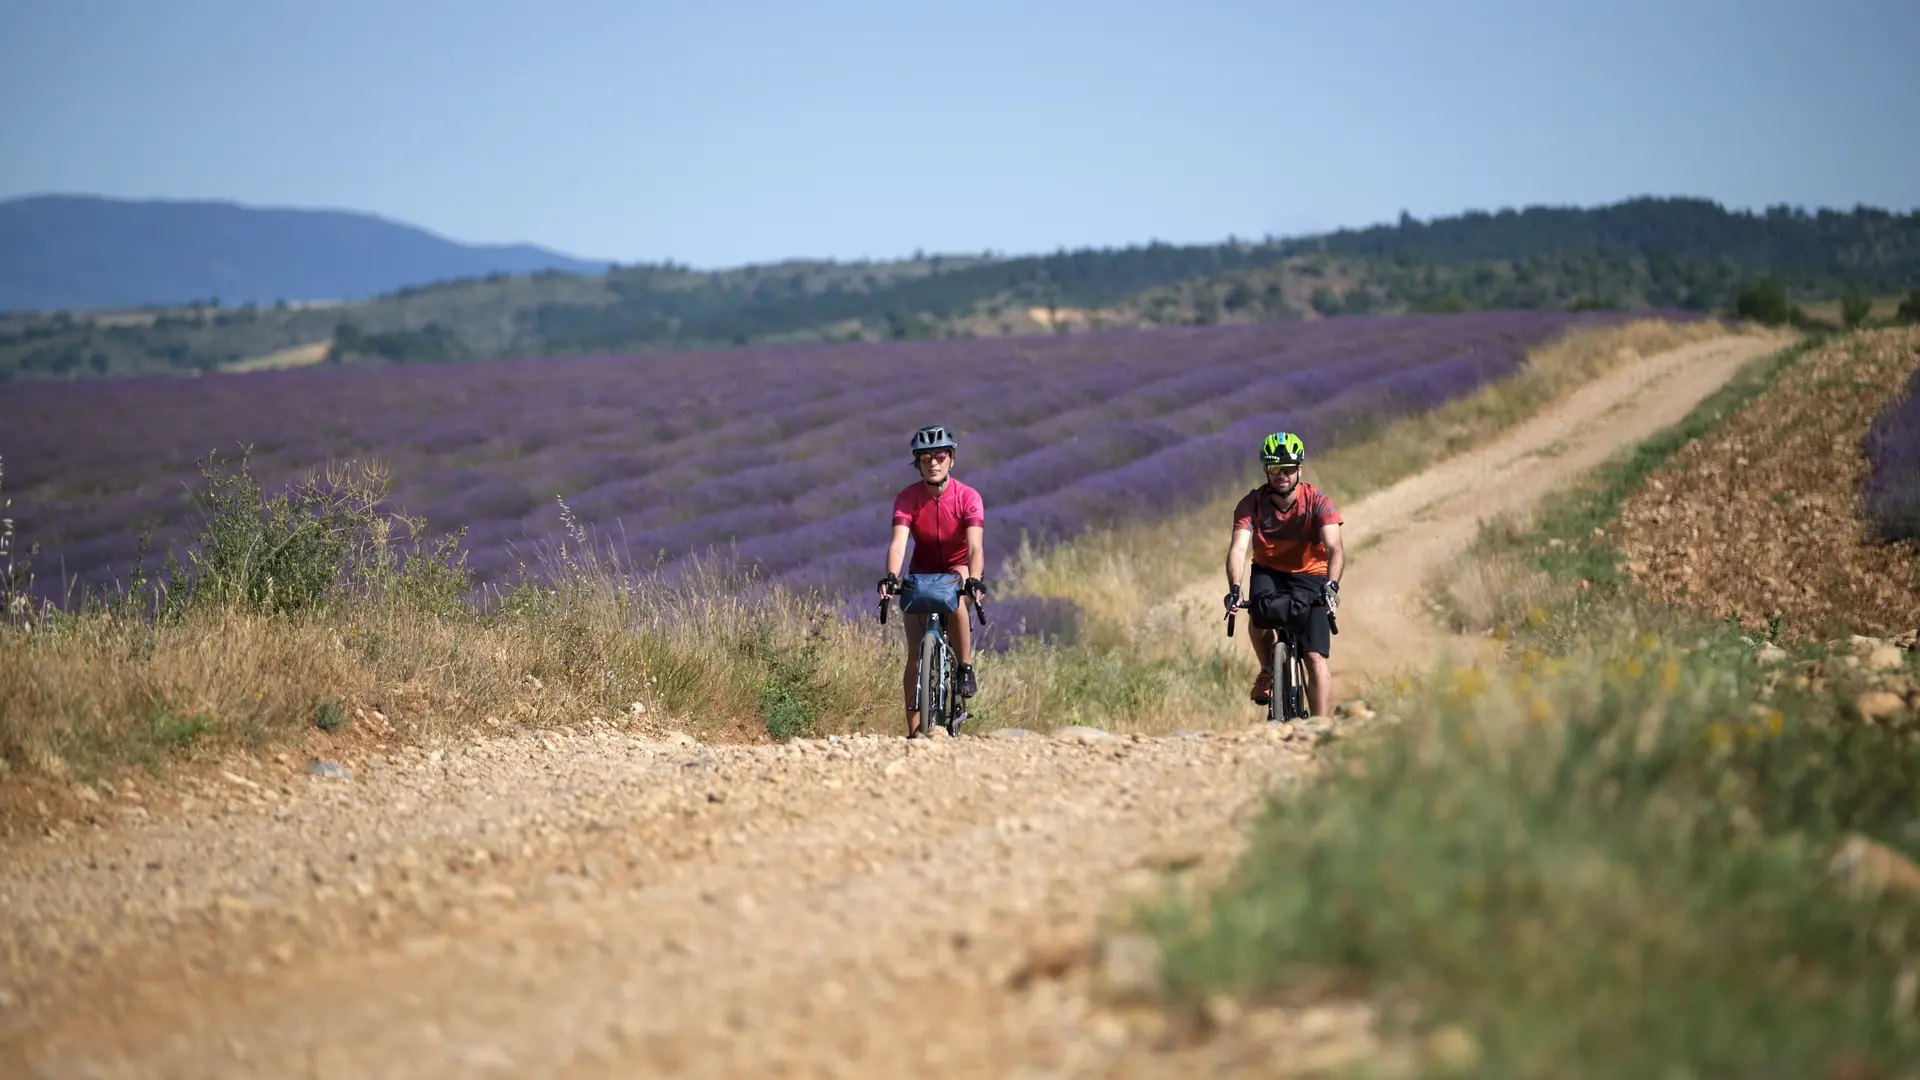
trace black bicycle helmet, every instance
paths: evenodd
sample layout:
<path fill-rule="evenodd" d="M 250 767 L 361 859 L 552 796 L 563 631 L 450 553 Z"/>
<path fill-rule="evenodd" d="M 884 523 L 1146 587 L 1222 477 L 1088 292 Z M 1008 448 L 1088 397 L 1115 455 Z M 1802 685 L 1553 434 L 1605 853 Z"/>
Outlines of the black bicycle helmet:
<path fill-rule="evenodd" d="M 911 439 L 911 453 L 917 457 L 920 453 L 941 449 L 957 453 L 957 445 L 950 433 L 944 426 L 932 425 L 917 430 Z"/>

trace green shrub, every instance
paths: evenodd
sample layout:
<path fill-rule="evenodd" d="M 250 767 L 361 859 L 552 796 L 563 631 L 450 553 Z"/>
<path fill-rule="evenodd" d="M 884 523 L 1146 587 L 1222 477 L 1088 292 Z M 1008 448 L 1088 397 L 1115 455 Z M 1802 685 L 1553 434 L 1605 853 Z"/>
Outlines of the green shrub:
<path fill-rule="evenodd" d="M 826 632 L 832 610 L 822 607 L 810 613 L 798 644 L 782 644 L 774 635 L 772 626 L 764 622 L 757 624 L 750 651 L 760 656 L 764 669 L 760 703 L 762 719 L 768 733 L 777 740 L 813 735 L 816 721 L 823 708 L 826 689 L 822 680 L 823 651 L 827 645 Z"/>
<path fill-rule="evenodd" d="M 195 498 L 206 517 L 184 567 L 170 551 L 160 605 L 161 618 L 176 620 L 198 605 L 225 606 L 272 614 L 308 611 L 348 598 L 390 600 L 448 614 L 461 608 L 472 581 L 459 546 L 465 529 L 428 544 L 420 537 L 425 521 L 380 509 L 391 489 L 390 475 L 376 463 L 349 463 L 314 472 L 268 499 L 249 470 L 245 453 L 231 468 L 213 453 L 199 464 L 207 487 Z M 397 523 L 408 537 L 406 552 L 398 549 L 394 533 Z"/>
<path fill-rule="evenodd" d="M 1785 325 L 1792 321 L 1794 309 L 1781 286 L 1770 277 L 1764 277 L 1742 288 L 1735 301 L 1734 312 L 1738 317 L 1770 326 Z"/>
<path fill-rule="evenodd" d="M 1849 330 L 1857 329 L 1863 324 L 1871 313 L 1872 301 L 1866 297 L 1855 295 L 1847 295 L 1841 299 L 1841 316 L 1844 327 Z"/>

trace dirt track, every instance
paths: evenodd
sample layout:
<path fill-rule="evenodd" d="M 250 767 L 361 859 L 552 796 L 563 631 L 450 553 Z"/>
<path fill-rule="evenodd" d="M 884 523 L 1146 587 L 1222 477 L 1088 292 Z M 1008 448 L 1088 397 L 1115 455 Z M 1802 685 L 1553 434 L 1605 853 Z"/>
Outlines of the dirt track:
<path fill-rule="evenodd" d="M 1619 450 L 1678 422 L 1746 363 L 1791 342 L 1786 334 L 1707 340 L 1620 367 L 1486 445 L 1341 507 L 1348 563 L 1332 656 L 1337 699 L 1355 692 L 1368 679 L 1426 667 L 1443 658 L 1472 659 L 1490 654 L 1486 639 L 1444 633 L 1432 624 L 1420 596 L 1426 582 L 1470 545 L 1483 521 L 1524 510 Z M 1191 631 L 1203 642 L 1218 642 L 1224 577 L 1216 576 L 1194 584 L 1173 600 L 1186 610 Z M 1224 555 L 1227 533 L 1223 522 L 1220 544 Z"/>
<path fill-rule="evenodd" d="M 0 854 L 0 1076 L 787 1076 L 1128 1076 L 1191 1072 L 1154 1049 L 1158 1017 L 1107 1001 L 1142 970 L 1135 939 L 1096 940 L 1102 914 L 1133 891 L 1223 867 L 1262 791 L 1312 767 L 1310 733 L 1233 726 L 1161 737 L 854 738 L 766 747 L 710 747 L 604 733 L 567 738 L 528 734 L 426 750 L 403 750 L 342 780 L 268 762 L 238 764 L 184 808 L 103 796 L 98 826 Z M 1706 343 L 1618 372 L 1499 444 L 1346 508 L 1353 568 L 1334 662 L 1342 675 L 1428 655 L 1442 643 L 1402 602 L 1423 574 L 1471 538 L 1475 514 L 1521 506 L 1621 445 L 1676 419 L 1773 340 Z M 1332 1009 L 1262 1015 L 1253 1070 L 1368 1049 L 1360 1017 Z M 1217 581 L 1190 591 L 1217 613 Z"/>

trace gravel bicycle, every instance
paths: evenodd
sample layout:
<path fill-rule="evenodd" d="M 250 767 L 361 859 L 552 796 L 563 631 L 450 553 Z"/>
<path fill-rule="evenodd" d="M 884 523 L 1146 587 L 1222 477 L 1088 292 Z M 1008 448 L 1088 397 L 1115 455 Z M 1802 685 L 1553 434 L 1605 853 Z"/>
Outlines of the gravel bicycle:
<path fill-rule="evenodd" d="M 951 736 L 957 736 L 961 725 L 970 715 L 954 690 L 958 677 L 958 656 L 951 647 L 945 621 L 957 612 L 963 590 L 950 574 L 904 575 L 891 596 L 908 590 L 911 598 L 901 604 L 902 614 L 926 614 L 928 624 L 920 640 L 916 708 L 921 718 L 920 732 L 924 734 L 933 724 L 941 727 Z M 972 610 L 981 627 L 989 621 L 981 597 L 976 592 Z M 889 596 L 883 596 L 878 604 L 881 624 L 887 623 Z"/>
<path fill-rule="evenodd" d="M 1290 721 L 1310 718 L 1306 702 L 1307 673 L 1300 631 L 1307 613 L 1301 612 L 1293 618 L 1287 619 L 1277 628 L 1273 664 L 1276 680 L 1268 695 L 1267 722 Z M 1235 611 L 1252 608 L 1251 601 L 1239 599 L 1238 588 L 1232 590 L 1235 602 L 1226 615 L 1227 635 L 1230 639 L 1234 632 Z M 1338 634 L 1336 617 L 1329 612 L 1330 633 Z M 1315 600 L 1314 606 L 1326 606 L 1325 598 Z"/>

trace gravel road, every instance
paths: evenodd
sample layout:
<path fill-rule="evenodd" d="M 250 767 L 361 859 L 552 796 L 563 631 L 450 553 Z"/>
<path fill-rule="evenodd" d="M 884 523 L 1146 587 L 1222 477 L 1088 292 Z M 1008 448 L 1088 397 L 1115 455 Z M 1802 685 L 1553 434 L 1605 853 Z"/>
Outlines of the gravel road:
<path fill-rule="evenodd" d="M 1119 1069 L 1126 1055 L 1150 1054 L 1162 1020 L 1112 1004 L 1153 969 L 1138 937 L 1097 935 L 1117 899 L 1224 866 L 1263 787 L 1303 773 L 1317 734 L 1262 726 L 1148 738 L 1087 732 L 910 741 L 873 736 L 740 748 L 640 739 L 620 733 L 493 739 L 434 750 L 404 750 L 343 780 L 268 761 L 212 776 L 200 797 L 160 813 L 102 795 L 101 827 L 16 852 L 0 873 L 7 922 L 0 1006 L 0 1074 L 49 1077 L 782 1075 L 897 1076 L 922 1065 L 938 1075 L 1066 1076 Z"/>

